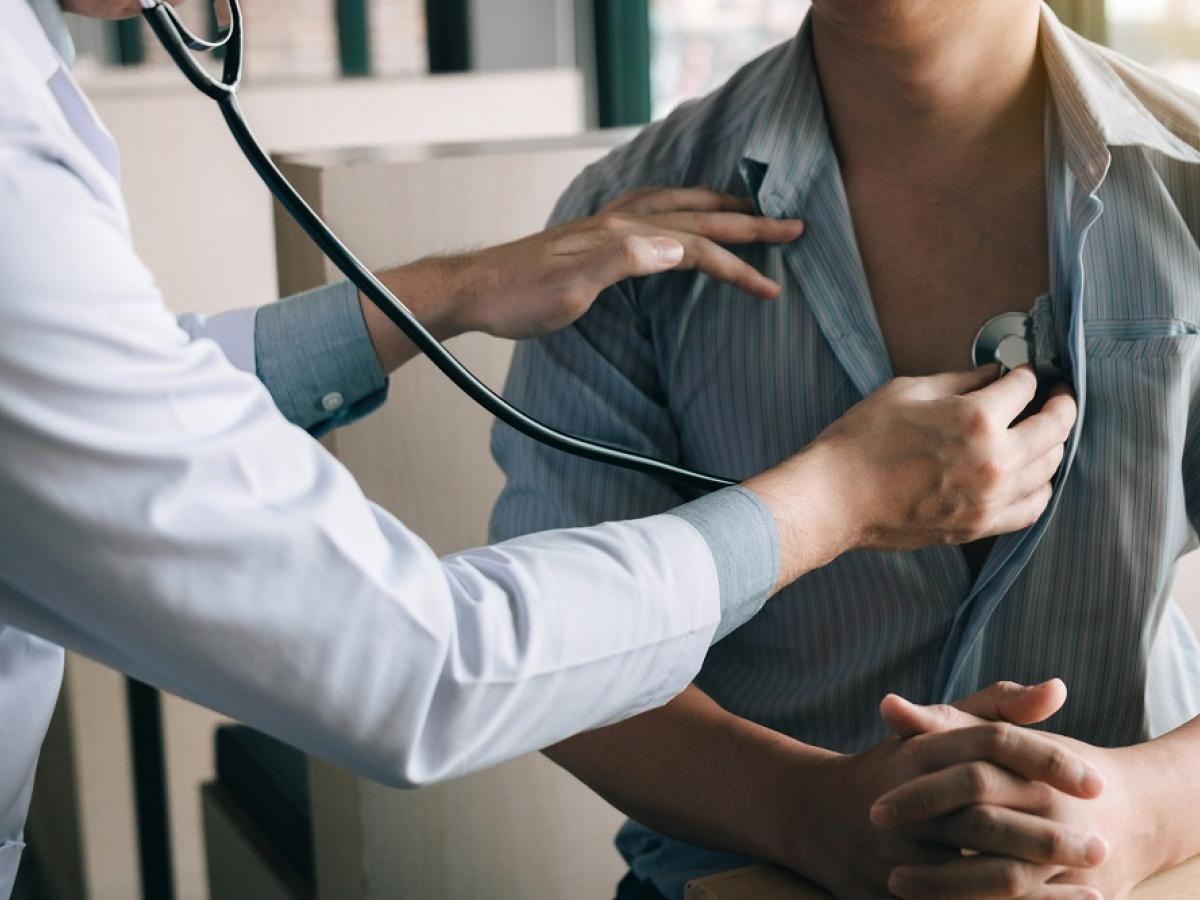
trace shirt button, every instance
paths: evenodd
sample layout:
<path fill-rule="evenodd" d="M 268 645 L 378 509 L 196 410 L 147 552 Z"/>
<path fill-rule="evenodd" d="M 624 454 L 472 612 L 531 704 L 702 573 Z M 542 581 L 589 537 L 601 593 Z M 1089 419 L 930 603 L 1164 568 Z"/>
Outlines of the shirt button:
<path fill-rule="evenodd" d="M 325 395 L 321 400 L 321 406 L 324 411 L 331 413 L 336 411 L 342 407 L 345 401 L 343 395 L 339 392 L 332 392 Z"/>

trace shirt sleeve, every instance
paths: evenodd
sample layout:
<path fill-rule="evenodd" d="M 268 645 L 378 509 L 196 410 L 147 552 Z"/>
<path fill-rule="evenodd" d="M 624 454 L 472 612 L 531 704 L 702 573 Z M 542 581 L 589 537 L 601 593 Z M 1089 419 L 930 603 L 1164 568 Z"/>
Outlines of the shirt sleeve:
<path fill-rule="evenodd" d="M 0 143 L 0 404 L 0 543 L 0 622 L 55 642 L 267 731 L 305 750 L 388 784 L 413 785 L 462 774 L 661 704 L 686 686 L 699 669 L 719 618 L 719 581 L 707 543 L 687 520 L 669 515 L 531 536 L 440 560 L 395 518 L 366 500 L 350 474 L 309 435 L 286 421 L 259 379 L 235 368 L 212 341 L 192 340 L 167 310 L 132 250 L 124 223 L 51 153 Z"/>
<path fill-rule="evenodd" d="M 778 537 L 774 521 L 761 499 L 743 488 L 728 489 L 687 504 L 685 494 L 651 477 L 569 456 L 528 439 L 499 422 L 493 430 L 493 454 L 508 478 L 490 520 L 493 541 L 550 528 L 570 527 L 673 511 L 695 525 L 708 542 L 720 575 L 722 620 L 714 639 L 722 638 L 758 613 L 777 580 L 780 567 Z M 505 398 L 526 412 L 565 431 L 677 463 L 686 463 L 670 410 L 652 333 L 628 282 L 606 290 L 584 317 L 564 331 L 518 344 L 505 388 Z M 589 215 L 609 198 L 593 167 L 582 175 L 558 204 L 551 225 Z"/>
<path fill-rule="evenodd" d="M 241 309 L 209 317 L 190 314 L 180 317 L 179 324 L 192 339 L 211 338 L 235 366 L 260 378 L 287 419 L 318 437 L 374 412 L 387 398 L 387 384 L 361 313 L 357 291 L 351 283 L 342 281 L 258 308 Z"/>

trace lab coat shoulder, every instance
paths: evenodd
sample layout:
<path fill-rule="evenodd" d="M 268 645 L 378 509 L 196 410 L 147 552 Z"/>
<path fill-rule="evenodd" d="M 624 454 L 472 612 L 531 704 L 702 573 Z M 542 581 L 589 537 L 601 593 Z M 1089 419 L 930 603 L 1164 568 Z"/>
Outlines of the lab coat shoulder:
<path fill-rule="evenodd" d="M 111 205 L 93 186 L 97 177 L 81 159 L 82 151 L 41 126 L 25 129 L 0 128 L 0 257 L 2 315 L 24 307 L 43 317 L 53 308 L 87 311 L 80 301 L 105 298 L 108 313 L 118 313 L 117 304 L 137 306 L 143 323 L 155 320 L 162 311 L 152 276 L 131 249 L 123 207 Z M 81 278 L 81 262 L 88 275 Z"/>

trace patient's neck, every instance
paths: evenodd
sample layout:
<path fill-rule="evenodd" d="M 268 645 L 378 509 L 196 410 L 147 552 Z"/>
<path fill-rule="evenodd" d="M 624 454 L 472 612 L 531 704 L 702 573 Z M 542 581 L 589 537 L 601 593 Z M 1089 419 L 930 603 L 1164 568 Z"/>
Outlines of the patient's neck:
<path fill-rule="evenodd" d="M 1038 51 L 1040 1 L 1029 0 L 815 0 L 813 16 L 814 51 L 833 136 L 844 169 L 860 168 L 889 172 L 905 180 L 986 179 L 997 162 L 1038 161 L 1042 152 L 1045 76 Z"/>

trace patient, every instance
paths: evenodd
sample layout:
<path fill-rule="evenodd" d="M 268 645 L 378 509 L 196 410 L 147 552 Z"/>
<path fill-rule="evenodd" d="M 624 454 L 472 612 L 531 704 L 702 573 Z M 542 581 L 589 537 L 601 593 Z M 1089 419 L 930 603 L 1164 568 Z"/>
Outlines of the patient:
<path fill-rule="evenodd" d="M 583 173 L 559 205 L 557 221 L 589 215 L 634 184 L 703 185 L 752 196 L 767 215 L 806 219 L 807 234 L 794 245 L 738 251 L 785 289 L 780 301 L 752 303 L 702 275 L 676 273 L 613 289 L 572 329 L 519 347 L 507 390 L 510 400 L 559 427 L 737 478 L 758 472 L 806 445 L 850 406 L 894 377 L 964 369 L 974 335 L 986 318 L 1052 297 L 1060 349 L 1080 398 L 1080 424 L 1065 457 L 1051 509 L 1035 528 L 993 543 L 895 554 L 855 552 L 797 582 L 752 622 L 714 647 L 696 685 L 666 708 L 555 747 L 551 755 L 632 817 L 617 841 L 631 868 L 619 896 L 680 898 L 686 880 L 759 858 L 795 868 L 843 896 L 1070 897 L 1067 882 L 1091 885 L 1110 898 L 1154 871 L 1200 851 L 1200 722 L 1163 736 L 1200 713 L 1200 647 L 1170 595 L 1176 559 L 1195 545 L 1200 506 L 1200 267 L 1200 101 L 1067 31 L 1038 0 L 817 0 L 798 37 L 748 65 L 715 94 L 684 107 Z M 1048 730 L 1074 738 L 1108 783 L 1095 800 L 1070 800 L 995 766 L 967 765 L 913 785 L 933 820 L 900 827 L 872 802 L 908 774 L 898 772 L 878 703 L 889 692 L 938 703 L 1002 679 L 1031 683 L 1062 676 L 1073 693 Z M 499 427 L 493 446 L 509 482 L 494 514 L 493 537 L 651 514 L 680 503 L 681 495 L 643 477 L 557 455 Z M 1004 842 L 1030 816 L 1073 824 L 1084 865 L 1063 865 L 1054 840 Z M 964 860 L 944 848 L 973 847 L 985 855 Z M 922 714 L 910 709 L 910 731 L 921 730 Z"/>

